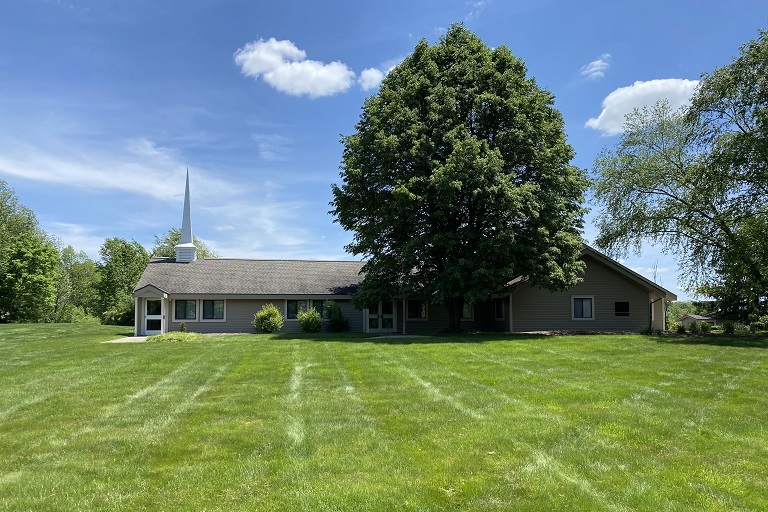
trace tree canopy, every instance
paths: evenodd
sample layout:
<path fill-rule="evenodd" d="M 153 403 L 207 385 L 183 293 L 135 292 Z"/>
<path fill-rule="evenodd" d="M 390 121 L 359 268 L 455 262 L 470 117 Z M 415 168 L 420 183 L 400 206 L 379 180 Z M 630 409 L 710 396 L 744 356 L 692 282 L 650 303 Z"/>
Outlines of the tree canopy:
<path fill-rule="evenodd" d="M 553 107 L 553 96 L 526 75 L 525 65 L 504 45 L 491 49 L 461 25 L 453 25 L 436 46 L 420 40 L 413 53 L 385 77 L 378 93 L 367 99 L 354 134 L 343 137 L 342 185 L 333 185 L 332 213 L 343 228 L 355 232 L 347 251 L 365 257 L 364 277 L 355 300 L 361 305 L 370 305 L 382 298 L 421 295 L 448 305 L 450 329 L 458 328 L 463 304 L 484 300 L 503 290 L 511 278 L 526 275 L 532 284 L 554 290 L 567 288 L 579 281 L 584 266 L 580 261 L 583 195 L 587 186 L 585 172 L 569 164 L 574 152 L 564 136 L 562 115 Z"/>
<path fill-rule="evenodd" d="M 154 245 L 150 253 L 151 257 L 166 257 L 170 258 L 175 257 L 175 246 L 179 244 L 181 239 L 181 230 L 178 228 L 171 228 L 168 232 L 161 236 L 155 234 L 154 241 Z M 193 242 L 197 249 L 197 256 L 200 258 L 219 258 L 218 253 L 209 249 L 204 242 L 193 235 Z"/>
<path fill-rule="evenodd" d="M 105 323 L 125 325 L 131 325 L 134 315 L 134 302 L 132 296 L 133 289 L 140 278 L 149 261 L 149 254 L 143 246 L 134 240 L 130 242 L 120 238 L 110 238 L 105 241 L 100 249 L 101 260 L 98 265 L 99 269 L 100 279 L 97 285 L 98 293 L 98 309 Z"/>
<path fill-rule="evenodd" d="M 739 56 L 730 64 L 704 75 L 689 108 L 675 112 L 664 102 L 634 112 L 627 117 L 624 134 L 615 148 L 605 150 L 597 157 L 594 168 L 596 198 L 603 208 L 598 221 L 600 232 L 595 244 L 617 256 L 632 248 L 638 251 L 644 239 L 659 244 L 665 250 L 676 255 L 688 278 L 691 289 L 719 300 L 722 315 L 742 318 L 765 311 L 768 292 L 768 38 L 762 30 L 758 38 L 744 45 Z"/>

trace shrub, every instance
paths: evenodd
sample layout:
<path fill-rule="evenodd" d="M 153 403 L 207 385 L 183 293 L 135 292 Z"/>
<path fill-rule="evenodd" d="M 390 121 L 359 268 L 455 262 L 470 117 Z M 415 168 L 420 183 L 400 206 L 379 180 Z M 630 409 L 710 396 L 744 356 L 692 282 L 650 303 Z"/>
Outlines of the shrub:
<path fill-rule="evenodd" d="M 298 312 L 297 317 L 298 322 L 301 328 L 304 332 L 313 333 L 319 332 L 322 329 L 323 321 L 322 317 L 316 309 L 312 308 L 308 310 L 302 310 Z"/>
<path fill-rule="evenodd" d="M 343 332 L 348 330 L 348 321 L 343 317 L 340 306 L 335 302 L 331 300 L 325 301 L 323 306 L 325 319 L 328 319 L 328 329 L 332 332 Z"/>
<path fill-rule="evenodd" d="M 734 334 L 735 332 L 736 327 L 734 322 L 730 321 L 727 321 L 723 323 L 723 332 L 727 334 Z"/>
<path fill-rule="evenodd" d="M 759 318 L 752 322 L 750 326 L 752 331 L 763 331 L 768 329 L 768 315 L 764 315 L 759 317 Z"/>
<path fill-rule="evenodd" d="M 642 335 L 652 335 L 654 334 L 654 330 L 650 327 L 645 327 L 641 329 L 640 329 L 639 333 Z"/>
<path fill-rule="evenodd" d="M 702 334 L 707 334 L 711 332 L 712 330 L 712 325 L 706 322 L 702 322 L 700 325 L 700 330 Z"/>
<path fill-rule="evenodd" d="M 274 305 L 270 303 L 263 306 L 259 312 L 255 314 L 252 324 L 258 331 L 266 333 L 272 333 L 282 328 L 284 320 L 283 316 L 279 309 Z"/>
<path fill-rule="evenodd" d="M 77 306 L 72 309 L 71 313 L 70 322 L 72 323 L 94 325 L 98 325 L 102 322 L 98 318 L 85 312 L 81 306 Z"/>
<path fill-rule="evenodd" d="M 686 331 L 685 327 L 681 324 L 677 322 L 675 322 L 671 324 L 670 330 L 675 332 L 678 334 L 684 334 L 687 332 Z"/>
<path fill-rule="evenodd" d="M 689 328 L 689 332 L 692 334 L 698 334 L 701 332 L 700 325 L 698 322 L 694 322 L 690 324 Z"/>
<path fill-rule="evenodd" d="M 179 327 L 179 332 L 186 333 L 187 331 L 186 323 L 182 321 Z"/>

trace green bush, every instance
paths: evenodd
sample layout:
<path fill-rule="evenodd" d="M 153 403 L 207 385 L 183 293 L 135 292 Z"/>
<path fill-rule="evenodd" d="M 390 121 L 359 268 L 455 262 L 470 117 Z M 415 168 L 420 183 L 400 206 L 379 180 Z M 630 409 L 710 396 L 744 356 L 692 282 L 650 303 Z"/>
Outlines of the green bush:
<path fill-rule="evenodd" d="M 335 302 L 331 300 L 326 300 L 323 305 L 324 315 L 327 320 L 328 318 L 328 329 L 332 332 L 344 332 L 348 330 L 348 321 L 343 317 L 340 306 Z"/>
<path fill-rule="evenodd" d="M 316 309 L 312 308 L 308 310 L 302 310 L 298 312 L 297 317 L 298 322 L 301 328 L 304 332 L 313 333 L 320 332 L 323 324 L 323 319 L 319 312 Z"/>
<path fill-rule="evenodd" d="M 685 334 L 686 332 L 685 326 L 680 323 L 676 322 L 672 323 L 670 329 L 678 334 Z"/>
<path fill-rule="evenodd" d="M 730 321 L 727 321 L 723 323 L 723 332 L 726 334 L 734 334 L 735 332 L 736 326 L 734 322 Z"/>
<path fill-rule="evenodd" d="M 185 322 L 181 322 L 179 328 L 179 332 L 186 333 L 187 331 L 186 323 Z"/>
<path fill-rule="evenodd" d="M 102 322 L 98 318 L 85 312 L 81 306 L 76 306 L 71 310 L 70 322 L 72 323 L 92 325 L 98 325 Z"/>
<path fill-rule="evenodd" d="M 689 332 L 692 334 L 699 334 L 701 331 L 699 322 L 694 322 L 690 324 L 689 328 Z"/>
<path fill-rule="evenodd" d="M 283 327 L 284 318 L 279 309 L 274 305 L 270 303 L 263 306 L 259 312 L 255 314 L 252 324 L 258 332 L 271 333 L 279 330 Z"/>
<path fill-rule="evenodd" d="M 764 331 L 768 329 L 768 315 L 761 316 L 750 324 L 751 329 L 753 332 L 758 331 Z"/>
<path fill-rule="evenodd" d="M 700 326 L 700 330 L 702 334 L 707 334 L 711 332 L 712 330 L 712 326 L 710 323 L 706 322 L 701 322 Z"/>

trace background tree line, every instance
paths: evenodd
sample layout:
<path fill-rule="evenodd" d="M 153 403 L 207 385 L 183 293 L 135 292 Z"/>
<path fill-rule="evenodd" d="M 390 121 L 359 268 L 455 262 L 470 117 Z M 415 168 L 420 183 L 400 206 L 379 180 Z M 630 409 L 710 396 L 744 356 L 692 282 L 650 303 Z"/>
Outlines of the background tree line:
<path fill-rule="evenodd" d="M 716 314 L 722 318 L 750 323 L 768 313 L 768 32 L 760 30 L 758 38 L 745 44 L 733 62 L 703 76 L 689 107 L 674 112 L 664 100 L 651 107 L 635 110 L 626 120 L 624 133 L 618 145 L 603 152 L 595 161 L 595 196 L 602 209 L 598 222 L 600 233 L 595 244 L 615 256 L 621 256 L 631 249 L 639 250 L 643 242 L 650 241 L 675 255 L 690 291 L 716 299 Z"/>
<path fill-rule="evenodd" d="M 156 235 L 153 247 L 149 252 L 138 242 L 115 237 L 106 239 L 99 250 L 99 259 L 95 262 L 85 252 L 66 246 L 40 228 L 34 212 L 20 203 L 11 187 L 0 179 L 0 323 L 22 322 L 103 323 L 132 326 L 134 318 L 134 301 L 132 294 L 134 288 L 151 257 L 174 257 L 174 247 L 180 241 L 180 230 L 175 227 L 163 235 Z M 199 257 L 218 257 L 195 237 Z"/>

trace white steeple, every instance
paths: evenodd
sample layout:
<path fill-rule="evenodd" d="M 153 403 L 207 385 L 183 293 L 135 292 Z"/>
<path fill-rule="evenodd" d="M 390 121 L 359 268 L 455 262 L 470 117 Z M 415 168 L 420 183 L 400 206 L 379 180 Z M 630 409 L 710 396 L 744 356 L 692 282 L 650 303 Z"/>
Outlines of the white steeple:
<path fill-rule="evenodd" d="M 191 225 L 190 206 L 189 179 L 189 174 L 187 168 L 186 181 L 186 185 L 180 243 L 175 246 L 176 258 L 176 262 L 194 262 L 197 258 L 197 249 L 193 242 Z"/>

